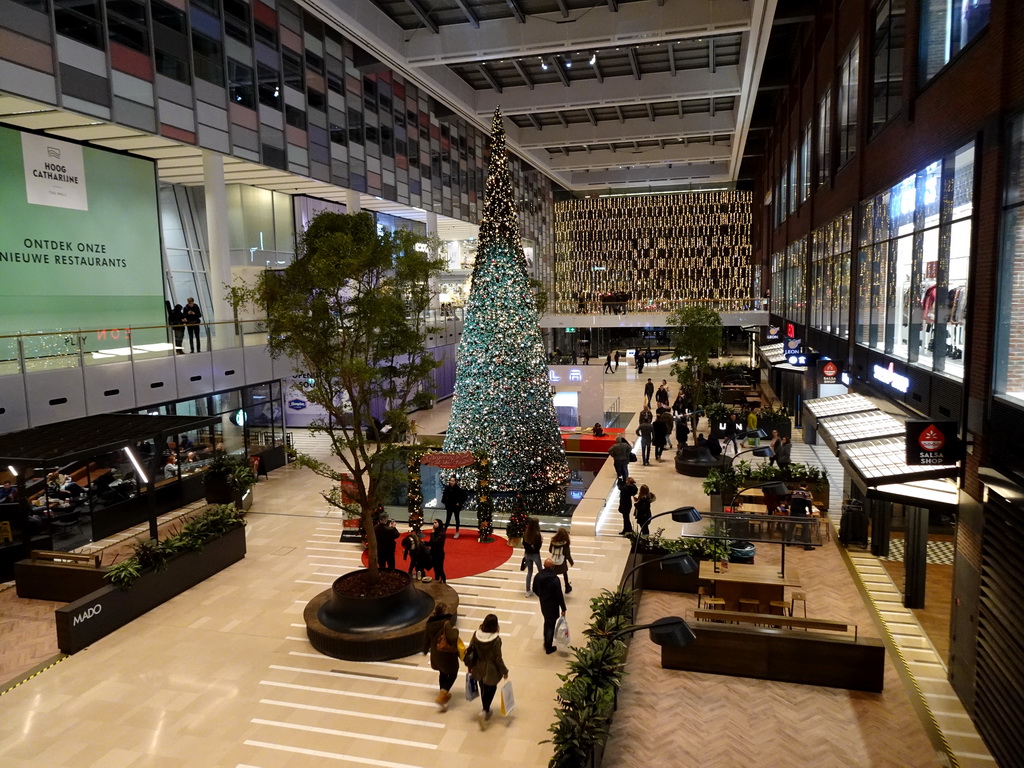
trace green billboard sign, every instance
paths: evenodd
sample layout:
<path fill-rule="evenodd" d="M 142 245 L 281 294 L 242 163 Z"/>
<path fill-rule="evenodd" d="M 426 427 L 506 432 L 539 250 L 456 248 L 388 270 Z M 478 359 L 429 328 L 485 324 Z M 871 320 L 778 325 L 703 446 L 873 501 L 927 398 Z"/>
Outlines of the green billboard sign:
<path fill-rule="evenodd" d="M 149 161 L 51 138 L 0 127 L 0 295 L 4 308 L 0 316 L 0 335 L 67 330 L 110 330 L 166 323 L 165 316 L 155 166 Z"/>

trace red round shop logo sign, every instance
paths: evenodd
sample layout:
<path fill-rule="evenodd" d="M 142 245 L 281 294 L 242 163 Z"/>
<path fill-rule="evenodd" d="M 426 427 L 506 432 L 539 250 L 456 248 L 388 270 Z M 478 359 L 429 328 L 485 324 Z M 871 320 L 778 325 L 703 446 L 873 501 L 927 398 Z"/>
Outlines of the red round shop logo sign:
<path fill-rule="evenodd" d="M 922 449 L 933 452 L 941 449 L 945 444 L 945 438 L 942 432 L 933 425 L 929 425 L 921 434 L 918 442 Z"/>
<path fill-rule="evenodd" d="M 823 367 L 823 374 L 828 377 L 835 377 L 838 373 L 838 369 L 836 365 L 831 362 L 827 362 Z"/>

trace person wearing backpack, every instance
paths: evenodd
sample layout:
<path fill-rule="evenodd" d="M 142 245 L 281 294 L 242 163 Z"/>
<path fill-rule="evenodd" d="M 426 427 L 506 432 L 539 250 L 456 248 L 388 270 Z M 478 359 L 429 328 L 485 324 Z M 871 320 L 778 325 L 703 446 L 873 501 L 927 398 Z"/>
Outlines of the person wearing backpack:
<path fill-rule="evenodd" d="M 508 679 L 509 671 L 502 658 L 502 647 L 497 616 L 489 613 L 484 619 L 479 629 L 475 631 L 466 652 L 465 662 L 470 673 L 479 685 L 482 708 L 479 718 L 480 729 L 485 730 L 491 717 L 491 705 L 497 690 L 497 686 L 501 679 Z"/>
<path fill-rule="evenodd" d="M 451 698 L 451 690 L 457 678 L 460 666 L 458 648 L 459 638 L 458 631 L 453 627 L 454 618 L 449 612 L 445 603 L 439 602 L 425 625 L 423 653 L 430 653 L 430 666 L 439 673 L 439 691 L 436 702 L 441 713 L 446 712 Z"/>
<path fill-rule="evenodd" d="M 550 558 L 554 566 L 555 573 L 563 575 L 565 583 L 565 594 L 571 593 L 572 587 L 568 578 L 568 567 L 574 564 L 570 549 L 570 537 L 567 528 L 559 528 L 552 538 L 549 547 Z"/>
<path fill-rule="evenodd" d="M 403 560 L 409 560 L 408 573 L 416 579 L 421 580 L 424 578 L 426 568 L 430 566 L 426 562 L 429 557 L 429 552 L 416 531 L 411 531 L 402 542 L 403 552 Z"/>

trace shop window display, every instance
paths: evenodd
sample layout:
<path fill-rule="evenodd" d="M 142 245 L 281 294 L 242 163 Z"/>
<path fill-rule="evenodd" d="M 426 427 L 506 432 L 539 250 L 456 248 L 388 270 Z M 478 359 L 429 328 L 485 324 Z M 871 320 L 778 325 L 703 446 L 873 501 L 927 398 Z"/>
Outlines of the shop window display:
<path fill-rule="evenodd" d="M 920 366 L 962 378 L 970 252 L 974 175 L 974 149 L 973 142 L 918 172 L 861 205 L 862 225 L 858 275 L 858 343 Z"/>

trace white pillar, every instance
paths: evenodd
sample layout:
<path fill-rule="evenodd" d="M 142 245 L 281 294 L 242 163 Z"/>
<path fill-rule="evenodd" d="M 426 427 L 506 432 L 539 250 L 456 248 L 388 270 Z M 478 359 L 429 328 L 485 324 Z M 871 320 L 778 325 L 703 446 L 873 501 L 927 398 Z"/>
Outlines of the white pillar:
<path fill-rule="evenodd" d="M 355 214 L 361 212 L 361 201 L 359 192 L 351 189 L 346 189 L 346 212 L 349 214 Z"/>
<path fill-rule="evenodd" d="M 437 235 L 438 231 L 437 218 L 437 214 L 431 211 L 427 211 L 425 220 L 427 237 L 431 237 Z"/>
<path fill-rule="evenodd" d="M 225 322 L 234 319 L 231 308 L 225 297 L 227 288 L 232 282 L 226 191 L 222 155 L 205 149 L 203 155 L 204 184 L 207 230 L 208 234 L 209 282 L 213 307 L 202 307 L 206 322 Z M 211 329 L 215 338 L 221 336 L 221 343 L 211 342 L 214 347 L 229 345 L 227 341 L 232 335 L 226 326 L 218 330 Z"/>

